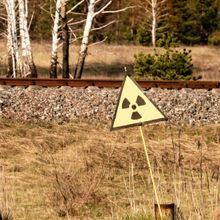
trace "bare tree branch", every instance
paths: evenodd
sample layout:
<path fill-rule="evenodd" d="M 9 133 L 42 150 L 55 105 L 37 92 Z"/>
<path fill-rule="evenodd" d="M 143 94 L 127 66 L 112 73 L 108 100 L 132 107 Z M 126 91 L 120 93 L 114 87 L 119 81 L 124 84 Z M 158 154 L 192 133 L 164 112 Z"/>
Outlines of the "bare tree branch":
<path fill-rule="evenodd" d="M 108 23 L 102 26 L 95 28 L 91 29 L 91 31 L 95 31 L 103 29 L 112 24 L 116 22 L 116 20 L 112 20 L 114 21 L 111 21 Z"/>
<path fill-rule="evenodd" d="M 100 13 L 104 14 L 108 14 L 119 13 L 127 10 L 130 9 L 136 8 L 138 6 L 130 6 L 117 10 L 107 11 L 103 11 Z"/>
<path fill-rule="evenodd" d="M 95 5 L 102 1 L 103 0 L 97 0 L 95 3 Z"/>
<path fill-rule="evenodd" d="M 102 41 L 100 41 L 90 44 L 88 47 L 96 46 L 97 45 L 105 42 L 108 38 L 109 37 L 105 37 Z"/>
<path fill-rule="evenodd" d="M 83 36 L 78 37 L 74 38 L 76 39 L 70 40 L 70 44 L 74 42 L 83 38 Z"/>
<path fill-rule="evenodd" d="M 85 13 L 77 12 L 71 12 L 68 14 L 77 15 L 85 15 L 83 16 L 87 15 Z"/>
<path fill-rule="evenodd" d="M 152 7 L 152 1 L 148 0 L 144 0 L 146 1 L 148 5 Z"/>
<path fill-rule="evenodd" d="M 82 19 L 84 20 L 78 21 L 71 23 L 68 22 L 69 25 L 75 25 L 83 23 L 87 20 L 86 19 Z"/>
<path fill-rule="evenodd" d="M 164 3 L 165 3 L 169 0 L 163 0 L 158 2 L 158 7 L 162 5 L 164 5 Z"/>
<path fill-rule="evenodd" d="M 50 10 L 47 10 L 43 7 L 45 6 L 40 6 L 40 9 L 45 12 L 49 14 L 50 14 L 51 19 L 54 21 L 54 17 L 51 11 L 51 7 L 50 6 Z"/>
<path fill-rule="evenodd" d="M 4 21 L 4 22 L 7 21 L 7 17 L 0 16 L 0 19 Z"/>
<path fill-rule="evenodd" d="M 85 1 L 86 0 L 82 0 L 79 2 L 73 7 L 68 11 L 66 13 L 67 15 L 73 11 Z"/>
<path fill-rule="evenodd" d="M 94 13 L 93 17 L 94 17 L 103 12 L 112 2 L 112 0 L 109 1 L 109 2 L 98 11 Z"/>
<path fill-rule="evenodd" d="M 30 30 L 31 25 L 35 14 L 35 12 L 34 10 L 31 16 L 31 18 L 28 26 L 28 30 Z"/>

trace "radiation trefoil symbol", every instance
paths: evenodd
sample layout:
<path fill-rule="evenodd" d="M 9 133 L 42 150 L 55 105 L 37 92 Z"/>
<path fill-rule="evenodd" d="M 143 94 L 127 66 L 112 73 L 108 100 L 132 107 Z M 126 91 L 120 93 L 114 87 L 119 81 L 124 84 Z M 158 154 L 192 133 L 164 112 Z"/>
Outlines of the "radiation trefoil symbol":
<path fill-rule="evenodd" d="M 167 118 L 152 101 L 144 94 L 142 90 L 136 82 L 128 76 L 127 75 L 123 83 L 123 84 L 118 101 L 116 110 L 114 116 L 112 125 L 111 130 L 126 127 L 137 125 L 142 125 L 140 124 L 166 120 Z"/>
<path fill-rule="evenodd" d="M 133 120 L 137 120 L 142 118 L 142 117 L 137 110 L 137 107 L 141 106 L 146 105 L 145 101 L 144 100 L 141 96 L 137 96 L 136 103 L 131 105 L 131 104 L 127 98 L 124 98 L 122 105 L 122 109 L 126 109 L 130 108 L 134 111 L 133 112 L 131 115 L 131 119 Z"/>

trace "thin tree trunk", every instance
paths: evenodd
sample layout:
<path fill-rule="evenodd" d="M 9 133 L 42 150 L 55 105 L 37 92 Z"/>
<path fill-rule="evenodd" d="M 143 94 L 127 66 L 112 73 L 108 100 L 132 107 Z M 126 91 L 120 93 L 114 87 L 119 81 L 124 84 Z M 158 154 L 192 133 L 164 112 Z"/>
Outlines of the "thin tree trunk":
<path fill-rule="evenodd" d="M 117 13 L 117 17 L 116 30 L 116 39 L 117 43 L 119 43 L 120 37 L 120 21 L 119 23 L 120 19 L 120 13 Z M 121 0 L 117 0 L 117 8 L 119 9 L 121 5 Z"/>
<path fill-rule="evenodd" d="M 7 73 L 7 77 L 9 77 L 13 76 L 13 62 L 12 57 L 10 51 L 8 54 L 8 62 Z"/>
<path fill-rule="evenodd" d="M 75 71 L 74 77 L 75 79 L 79 79 L 81 78 L 84 66 L 85 60 L 87 53 L 89 41 L 89 37 L 91 30 L 94 16 L 95 6 L 95 0 L 90 0 L 89 3 L 87 17 L 85 26 L 83 36 L 82 43 L 80 49 L 78 61 L 76 66 Z"/>
<path fill-rule="evenodd" d="M 63 47 L 63 72 L 62 77 L 65 78 L 69 78 L 69 35 L 68 22 L 66 12 L 66 7 L 67 1 L 65 0 L 63 0 L 61 8 L 62 27 L 62 31 Z"/>
<path fill-rule="evenodd" d="M 152 6 L 152 32 L 151 30 L 152 34 L 152 43 L 153 47 L 156 47 L 156 29 L 157 21 L 156 14 L 157 0 L 152 0 L 152 4 L 151 2 Z"/>
<path fill-rule="evenodd" d="M 26 48 L 24 29 L 24 17 L 25 11 L 24 13 L 25 8 L 24 10 L 24 4 L 23 0 L 18 0 L 19 8 L 19 25 L 20 37 L 21 53 L 21 73 L 23 78 L 26 75 L 24 74 L 28 74 L 28 69 L 26 65 Z"/>
<path fill-rule="evenodd" d="M 37 74 L 36 67 L 33 60 L 32 51 L 31 46 L 29 33 L 28 26 L 27 17 L 28 15 L 27 0 L 18 0 L 19 10 L 19 26 L 21 43 L 22 55 L 22 72 L 23 76 L 25 76 L 29 75 L 32 77 L 37 77 Z"/>
<path fill-rule="evenodd" d="M 131 11 L 131 32 L 130 32 L 133 39 L 135 39 L 136 31 L 137 33 L 135 26 L 135 20 L 136 12 L 134 8 L 132 8 Z"/>
<path fill-rule="evenodd" d="M 12 41 L 11 29 L 11 25 L 8 17 L 7 37 L 7 48 L 8 60 L 7 77 L 16 76 L 16 68 L 14 64 L 15 62 L 14 63 L 14 58 L 15 58 L 13 54 Z"/>
<path fill-rule="evenodd" d="M 58 46 L 59 40 L 58 36 L 59 26 L 59 17 L 61 5 L 61 0 L 57 0 L 56 4 L 56 8 L 54 20 L 54 24 L 52 34 L 52 44 L 51 59 L 50 74 L 50 78 L 57 78 L 57 71 L 58 57 L 57 52 L 58 54 Z"/>

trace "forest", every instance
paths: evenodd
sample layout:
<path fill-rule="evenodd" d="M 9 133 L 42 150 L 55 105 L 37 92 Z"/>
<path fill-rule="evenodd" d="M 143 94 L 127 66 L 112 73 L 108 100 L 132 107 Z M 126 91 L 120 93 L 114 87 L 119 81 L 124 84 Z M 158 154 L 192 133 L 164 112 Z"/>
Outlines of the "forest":
<path fill-rule="evenodd" d="M 69 65 L 68 60 L 70 44 L 81 45 L 74 75 L 74 78 L 81 78 L 89 44 L 97 44 L 101 42 L 112 45 L 138 45 L 160 47 L 183 45 L 189 46 L 196 45 L 212 45 L 216 46 L 220 45 L 220 2 L 217 0 L 88 0 L 58 0 L 54 1 L 32 0 L 0 0 L 1 12 L 0 22 L 1 38 L 8 39 L 9 75 L 28 76 L 37 77 L 36 69 L 32 58 L 31 41 L 39 42 L 43 41 L 52 42 L 50 77 L 57 78 L 57 51 L 61 44 L 63 51 L 63 78 L 69 78 Z M 18 58 L 20 52 L 23 58 Z"/>
<path fill-rule="evenodd" d="M 189 45 L 200 44 L 220 44 L 220 2 L 217 0 L 167 0 L 163 1 L 157 0 L 161 3 L 161 7 L 158 10 L 158 20 L 157 27 L 158 31 L 157 40 L 161 38 L 163 34 L 172 34 L 176 40 L 183 44 Z M 116 10 L 132 6 L 134 6 L 116 14 L 103 14 L 95 18 L 93 25 L 94 27 L 98 27 L 113 21 L 111 25 L 98 31 L 94 31 L 91 35 L 93 41 L 102 40 L 107 36 L 107 43 L 128 44 L 136 44 L 151 45 L 150 23 L 151 17 L 151 9 L 150 0 L 113 0 L 108 10 Z M 47 40 L 51 39 L 51 33 L 53 22 L 52 16 L 55 9 L 55 1 L 43 0 L 28 0 L 30 27 L 30 34 L 32 39 L 41 40 Z M 83 23 L 76 24 L 78 23 L 76 22 L 85 19 L 88 8 L 85 2 L 72 13 L 67 16 L 73 21 L 69 24 L 75 32 L 80 35 L 83 30 Z M 70 8 L 77 4 L 78 0 L 69 0 L 66 7 Z M 103 0 L 98 7 L 100 7 L 110 1 Z M 5 22 L 1 21 L 1 30 L 5 29 Z"/>

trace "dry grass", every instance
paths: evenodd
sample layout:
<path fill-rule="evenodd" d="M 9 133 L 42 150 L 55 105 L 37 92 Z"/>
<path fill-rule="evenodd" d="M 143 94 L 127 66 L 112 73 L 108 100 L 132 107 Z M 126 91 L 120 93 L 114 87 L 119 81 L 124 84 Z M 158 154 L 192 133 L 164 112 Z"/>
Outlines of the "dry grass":
<path fill-rule="evenodd" d="M 0 204 L 5 204 L 4 208 L 10 210 L 13 214 L 14 219 L 26 219 L 30 220 L 41 219 L 112 219 L 135 220 L 148 219 L 152 219 L 154 197 L 149 172 L 147 167 L 140 135 L 137 127 L 119 131 L 109 132 L 109 125 L 92 122 L 75 122 L 61 125 L 53 124 L 28 124 L 14 123 L 7 121 L 0 121 L 0 135 L 1 141 L 0 145 L 1 183 Z M 220 125 L 212 125 L 200 127 L 191 127 L 179 128 L 162 125 L 145 126 L 145 133 L 159 194 L 161 199 L 161 203 L 169 203 L 174 202 L 179 205 L 186 219 L 192 220 L 201 218 L 208 220 L 218 220 L 220 201 L 220 154 L 219 150 L 220 144 Z"/>
<path fill-rule="evenodd" d="M 218 47 L 210 47 L 204 46 L 206 47 L 195 47 L 189 48 L 192 50 L 194 69 L 194 74 L 197 75 L 201 75 L 204 80 L 220 80 L 220 65 L 219 58 L 218 58 L 220 55 L 220 48 Z"/>
<path fill-rule="evenodd" d="M 87 56 L 84 72 L 84 78 L 100 77 L 105 78 L 109 77 L 120 78 L 124 75 L 124 67 L 126 67 L 128 72 L 132 72 L 132 67 L 134 60 L 134 55 L 140 52 L 149 53 L 153 53 L 153 49 L 149 47 L 137 46 L 129 46 L 107 45 L 103 45 L 90 46 L 88 57 Z M 220 52 L 220 48 L 216 47 L 209 47 L 205 46 L 203 47 L 193 47 L 187 48 L 192 50 L 192 54 L 194 67 L 194 75 L 196 76 L 201 75 L 204 80 L 220 80 L 220 64 L 219 60 Z M 46 42 L 33 42 L 33 49 L 34 59 L 37 66 L 39 72 L 41 76 L 48 76 L 48 69 L 50 65 L 50 55 L 51 45 Z M 7 62 L 6 58 L 6 43 L 2 40 L 0 43 L 0 63 L 2 63 L 2 66 L 0 66 L 0 74 L 5 74 L 5 66 Z M 70 58 L 71 72 L 73 72 L 77 59 L 77 55 L 79 48 L 78 46 L 72 46 L 70 52 Z M 59 53 L 60 63 L 62 63 L 61 55 Z"/>

